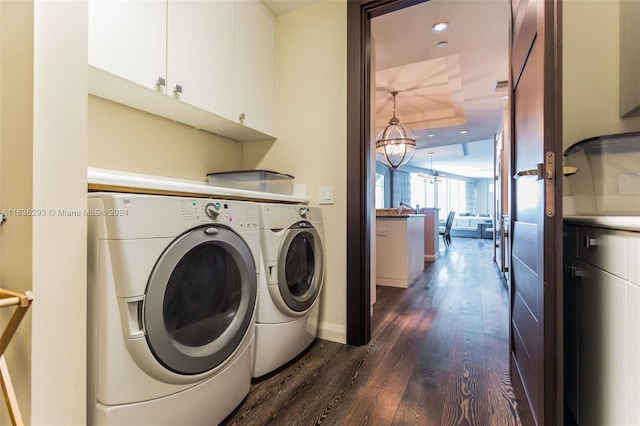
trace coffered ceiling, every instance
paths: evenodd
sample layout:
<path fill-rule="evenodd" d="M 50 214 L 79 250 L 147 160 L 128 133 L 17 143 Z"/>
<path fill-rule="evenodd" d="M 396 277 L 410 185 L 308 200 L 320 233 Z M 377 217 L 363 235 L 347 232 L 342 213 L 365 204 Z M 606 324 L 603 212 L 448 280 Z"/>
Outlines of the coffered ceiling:
<path fill-rule="evenodd" d="M 499 86 L 508 79 L 508 35 L 509 9 L 507 0 L 432 0 L 372 19 L 372 36 L 375 44 L 376 96 L 376 126 L 379 131 L 387 124 L 393 113 L 391 92 L 396 91 L 396 114 L 402 124 L 411 129 L 416 137 L 418 150 L 409 165 L 430 168 L 430 152 L 434 152 L 434 168 L 446 172 L 475 177 L 491 177 L 493 165 L 493 138 L 501 126 L 508 88 Z M 449 24 L 447 29 L 439 33 L 432 31 L 432 25 L 442 20 Z"/>

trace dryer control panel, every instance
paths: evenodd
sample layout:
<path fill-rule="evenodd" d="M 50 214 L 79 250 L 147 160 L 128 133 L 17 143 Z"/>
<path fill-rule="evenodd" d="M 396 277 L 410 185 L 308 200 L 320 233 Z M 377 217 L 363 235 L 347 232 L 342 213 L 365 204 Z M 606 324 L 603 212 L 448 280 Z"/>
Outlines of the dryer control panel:
<path fill-rule="evenodd" d="M 188 222 L 205 223 L 218 223 L 243 229 L 258 229 L 259 225 L 258 213 L 252 204 L 240 201 L 235 201 L 211 199 L 195 199 L 181 199 L 181 212 L 183 220 Z"/>
<path fill-rule="evenodd" d="M 321 213 L 319 209 L 312 207 L 297 205 L 288 206 L 289 213 L 289 217 L 292 221 L 296 221 L 305 220 L 312 223 L 316 223 L 321 221 Z"/>

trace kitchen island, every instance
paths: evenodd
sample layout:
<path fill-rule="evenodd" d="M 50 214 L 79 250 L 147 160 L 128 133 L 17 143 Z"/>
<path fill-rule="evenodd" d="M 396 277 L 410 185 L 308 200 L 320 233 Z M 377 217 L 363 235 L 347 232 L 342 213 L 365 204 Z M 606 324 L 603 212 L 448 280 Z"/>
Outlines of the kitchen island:
<path fill-rule="evenodd" d="M 410 210 L 387 209 L 377 209 L 376 214 L 376 284 L 381 285 L 407 288 L 424 269 L 424 214 L 414 214 Z"/>

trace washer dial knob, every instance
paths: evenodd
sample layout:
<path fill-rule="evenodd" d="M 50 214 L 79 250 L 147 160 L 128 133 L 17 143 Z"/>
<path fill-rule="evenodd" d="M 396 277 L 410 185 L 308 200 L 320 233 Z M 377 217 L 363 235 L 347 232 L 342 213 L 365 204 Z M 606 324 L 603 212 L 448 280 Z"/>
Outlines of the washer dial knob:
<path fill-rule="evenodd" d="M 300 206 L 299 213 L 301 217 L 305 217 L 306 216 L 308 212 L 308 208 L 306 207 L 301 207 Z"/>
<path fill-rule="evenodd" d="M 208 217 L 214 220 L 218 218 L 217 217 L 221 213 L 218 211 L 220 207 L 219 203 L 207 203 L 205 207 L 205 212 Z"/>

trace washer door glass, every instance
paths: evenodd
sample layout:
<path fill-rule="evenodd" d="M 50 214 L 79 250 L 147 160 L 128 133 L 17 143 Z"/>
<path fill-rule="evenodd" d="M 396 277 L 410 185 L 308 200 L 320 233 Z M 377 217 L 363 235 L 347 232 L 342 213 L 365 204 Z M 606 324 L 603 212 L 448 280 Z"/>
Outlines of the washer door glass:
<path fill-rule="evenodd" d="M 163 253 L 150 276 L 143 306 L 143 318 L 146 337 L 152 352 L 158 361 L 172 371 L 182 374 L 199 374 L 214 368 L 226 360 L 240 344 L 250 326 L 256 299 L 257 288 L 255 263 L 250 250 L 242 238 L 229 229 L 218 226 L 207 226 L 194 229 L 176 239 Z"/>
<path fill-rule="evenodd" d="M 315 228 L 309 222 L 300 222 L 290 228 L 283 240 L 280 253 L 278 269 L 279 273 L 278 282 L 280 293 L 287 306 L 297 312 L 303 312 L 310 308 L 316 300 L 322 284 L 323 275 L 323 254 L 321 240 Z"/>

